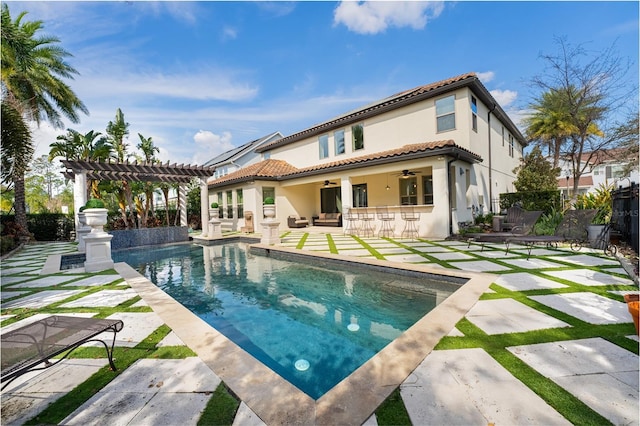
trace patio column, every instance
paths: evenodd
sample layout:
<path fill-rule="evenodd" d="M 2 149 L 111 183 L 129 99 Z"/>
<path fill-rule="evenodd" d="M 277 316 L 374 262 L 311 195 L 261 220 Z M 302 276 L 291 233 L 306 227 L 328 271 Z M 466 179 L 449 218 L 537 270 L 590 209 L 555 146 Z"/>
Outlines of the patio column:
<path fill-rule="evenodd" d="M 341 190 L 342 210 L 342 214 L 346 213 L 347 209 L 351 208 L 353 206 L 352 191 L 352 186 L 351 181 L 349 177 L 342 177 L 341 180 Z"/>
<path fill-rule="evenodd" d="M 202 227 L 201 237 L 208 237 L 209 209 L 208 187 L 207 184 L 206 179 L 202 178 L 200 180 L 201 204 L 201 220 Z"/>
<path fill-rule="evenodd" d="M 74 171 L 74 220 L 75 224 L 76 236 L 75 241 L 79 243 L 79 235 L 78 231 L 80 226 L 78 215 L 79 209 L 86 204 L 87 200 L 87 172 L 84 170 L 80 171 Z"/>
<path fill-rule="evenodd" d="M 179 189 L 178 193 L 180 208 L 180 226 L 188 226 L 187 209 L 186 184 L 179 184 Z"/>

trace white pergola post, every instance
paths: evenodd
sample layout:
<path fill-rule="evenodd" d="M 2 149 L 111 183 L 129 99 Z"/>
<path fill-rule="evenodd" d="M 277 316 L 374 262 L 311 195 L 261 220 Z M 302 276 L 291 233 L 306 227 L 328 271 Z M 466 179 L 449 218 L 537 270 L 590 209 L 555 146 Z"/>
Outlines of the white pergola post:
<path fill-rule="evenodd" d="M 186 185 L 181 183 L 179 186 L 178 194 L 180 207 L 180 226 L 188 226 L 187 211 L 187 202 L 186 189 Z"/>
<path fill-rule="evenodd" d="M 75 224 L 76 236 L 75 241 L 79 243 L 79 234 L 80 224 L 78 216 L 79 209 L 86 204 L 87 200 L 86 190 L 87 186 L 87 172 L 84 170 L 80 171 L 74 171 L 74 220 Z"/>
<path fill-rule="evenodd" d="M 208 235 L 209 211 L 209 205 L 208 188 L 207 184 L 206 179 L 200 179 L 201 203 L 201 225 L 202 231 L 201 236 L 206 238 Z"/>

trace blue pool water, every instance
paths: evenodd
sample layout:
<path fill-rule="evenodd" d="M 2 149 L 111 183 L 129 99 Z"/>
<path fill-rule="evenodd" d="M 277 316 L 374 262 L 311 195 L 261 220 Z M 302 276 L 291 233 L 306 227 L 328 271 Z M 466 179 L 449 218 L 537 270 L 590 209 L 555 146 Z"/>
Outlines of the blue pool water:
<path fill-rule="evenodd" d="M 316 400 L 373 356 L 459 287 L 460 283 L 429 280 L 418 276 L 410 277 L 351 266 L 333 265 L 323 261 L 317 264 L 307 260 L 281 260 L 252 253 L 244 242 L 215 246 L 181 245 L 159 248 L 113 252 L 115 262 L 126 262 L 194 313 L 267 366 Z"/>

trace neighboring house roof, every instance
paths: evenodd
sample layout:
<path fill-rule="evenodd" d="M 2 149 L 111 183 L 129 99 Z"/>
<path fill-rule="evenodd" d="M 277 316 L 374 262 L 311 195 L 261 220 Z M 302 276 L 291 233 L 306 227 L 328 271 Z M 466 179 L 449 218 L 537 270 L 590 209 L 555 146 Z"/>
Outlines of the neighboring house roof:
<path fill-rule="evenodd" d="M 220 166 L 240 157 L 246 153 L 251 152 L 265 142 L 269 141 L 275 137 L 281 138 L 284 136 L 279 132 L 275 132 L 244 144 L 221 154 L 206 162 L 203 166 Z"/>
<path fill-rule="evenodd" d="M 281 139 L 263 145 L 256 149 L 257 153 L 285 145 L 347 125 L 356 123 L 366 118 L 372 117 L 390 111 L 464 87 L 469 87 L 480 100 L 490 108 L 495 107 L 492 112 L 495 116 L 499 118 L 522 145 L 526 147 L 526 140 L 514 124 L 474 73 L 469 73 L 404 91 L 381 100 L 377 101 L 357 110 L 350 112 Z"/>
<path fill-rule="evenodd" d="M 405 160 L 429 157 L 439 155 L 448 155 L 455 156 L 462 160 L 470 162 L 482 162 L 482 157 L 464 148 L 457 146 L 453 140 L 445 140 L 406 145 L 399 148 L 333 162 L 325 163 L 299 169 L 284 161 L 269 159 L 236 171 L 208 183 L 209 187 L 216 187 L 258 179 L 267 180 L 285 180 L 331 172 L 372 166 Z"/>
<path fill-rule="evenodd" d="M 593 186 L 593 179 L 590 175 L 588 176 L 580 176 L 578 183 L 578 187 L 580 188 Z M 558 185 L 559 189 L 563 189 L 568 186 L 572 190 L 574 183 L 574 178 L 569 178 L 567 182 L 566 176 L 565 178 L 558 178 Z"/>
<path fill-rule="evenodd" d="M 624 162 L 626 160 L 624 158 L 625 150 L 620 148 L 615 148 L 611 149 L 604 149 L 596 151 L 590 151 L 581 153 L 581 163 L 585 163 L 587 162 L 593 166 L 596 166 L 601 164 L 608 163 Z M 570 161 L 570 157 L 566 157 L 564 161 Z"/>

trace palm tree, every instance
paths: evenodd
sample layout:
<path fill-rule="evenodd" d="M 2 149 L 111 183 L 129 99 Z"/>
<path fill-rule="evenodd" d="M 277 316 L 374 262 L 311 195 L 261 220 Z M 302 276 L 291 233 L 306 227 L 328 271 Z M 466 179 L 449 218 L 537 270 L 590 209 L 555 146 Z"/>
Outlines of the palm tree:
<path fill-rule="evenodd" d="M 72 55 L 59 46 L 60 39 L 50 36 L 40 36 L 36 34 L 44 27 L 42 21 L 22 22 L 26 12 L 20 13 L 16 19 L 12 20 L 7 4 L 3 2 L 1 16 L 1 79 L 3 103 L 17 112 L 8 116 L 12 123 L 6 123 L 15 129 L 27 126 L 27 120 L 33 120 L 39 125 L 44 119 L 57 128 L 63 127 L 62 116 L 75 123 L 79 122 L 78 112 L 88 113 L 87 108 L 66 83 L 62 79 L 72 79 L 78 72 L 64 60 Z M 30 145 L 4 153 L 8 155 L 28 154 L 13 158 L 12 178 L 14 182 L 16 219 L 17 223 L 27 231 L 26 214 L 24 203 L 24 169 L 16 166 L 22 162 L 28 163 L 33 155 L 32 139 L 23 132 L 19 132 L 23 138 L 10 143 L 15 144 Z M 14 121 L 23 121 L 22 125 Z"/>
<path fill-rule="evenodd" d="M 155 146 L 151 138 L 153 137 L 145 138 L 142 134 L 138 133 L 141 142 L 136 147 L 142 151 L 144 158 L 144 163 L 153 164 L 157 162 L 155 154 L 160 152 L 159 148 Z M 148 216 L 151 205 L 153 194 L 155 189 L 153 183 L 149 182 L 144 183 L 145 202 L 142 214 L 142 219 L 141 223 L 146 226 Z"/>
<path fill-rule="evenodd" d="M 29 128 L 18 110 L 8 103 L 3 100 L 1 104 L 1 111 L 0 115 L 1 121 L 0 127 L 1 133 L 1 144 L 2 156 L 0 156 L 1 162 L 1 170 L 2 182 L 8 184 L 13 181 L 14 199 L 14 207 L 16 218 L 16 223 L 21 229 L 24 237 L 28 235 L 25 198 L 25 185 L 24 176 L 30 159 L 33 155 L 34 150 L 31 140 L 31 133 Z"/>
<path fill-rule="evenodd" d="M 101 133 L 91 130 L 84 135 L 73 129 L 67 129 L 67 134 L 57 136 L 57 142 L 50 144 L 49 162 L 58 157 L 63 157 L 67 160 L 81 160 L 90 161 L 105 160 L 109 158 L 113 149 L 105 136 L 101 137 Z M 99 193 L 98 188 L 99 180 L 87 180 L 87 194 L 92 198 L 99 198 Z"/>
<path fill-rule="evenodd" d="M 573 123 L 571 117 L 567 102 L 562 92 L 551 90 L 542 94 L 541 98 L 537 99 L 530 106 L 535 112 L 524 120 L 526 127 L 526 133 L 528 140 L 537 141 L 539 146 L 545 146 L 549 156 L 553 155 L 553 167 L 557 169 L 563 146 L 571 134 L 578 130 Z"/>
<path fill-rule="evenodd" d="M 123 113 L 119 107 L 116 112 L 115 120 L 108 123 L 106 130 L 107 136 L 113 148 L 113 156 L 117 162 L 124 162 L 128 155 L 127 150 L 128 146 L 125 142 L 124 138 L 129 134 L 129 124 L 125 121 Z M 127 204 L 130 212 L 133 213 L 134 209 L 132 190 L 128 181 L 123 180 L 114 183 L 119 206 L 126 229 L 130 229 L 129 220 L 127 214 Z"/>

